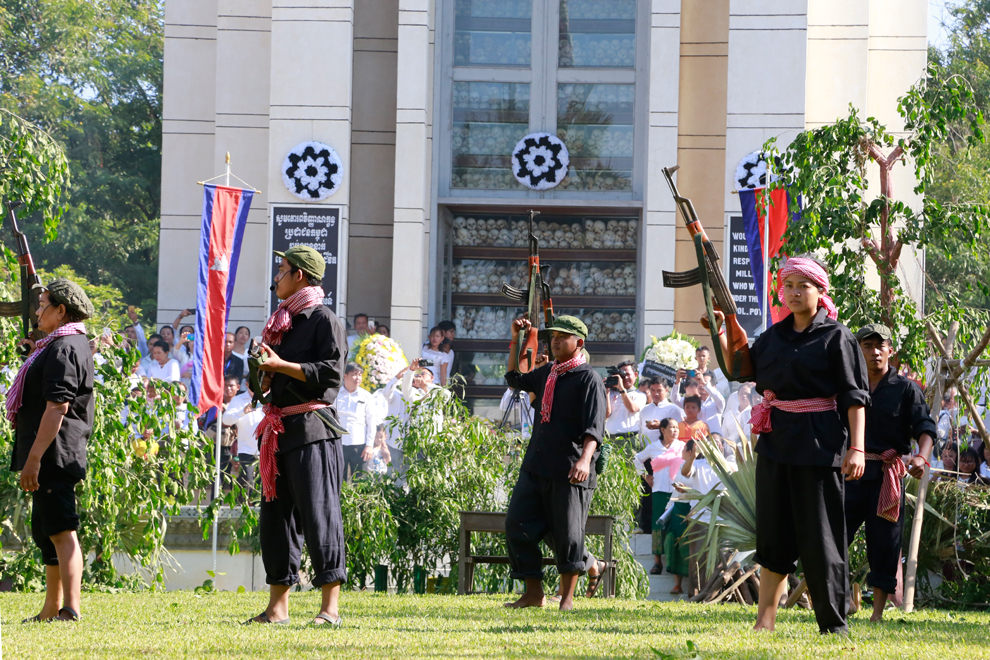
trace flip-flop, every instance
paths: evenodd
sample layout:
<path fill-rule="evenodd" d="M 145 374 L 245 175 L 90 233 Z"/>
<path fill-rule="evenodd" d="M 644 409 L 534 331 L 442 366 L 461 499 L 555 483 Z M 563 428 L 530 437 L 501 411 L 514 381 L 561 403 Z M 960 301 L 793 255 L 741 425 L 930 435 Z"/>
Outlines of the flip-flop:
<path fill-rule="evenodd" d="M 649 575 L 662 575 L 662 565 L 656 562 L 649 571 Z"/>
<path fill-rule="evenodd" d="M 290 623 L 290 618 L 286 618 L 282 620 L 272 620 L 264 611 L 262 613 L 244 622 L 243 625 L 260 624 L 271 624 L 284 625 Z"/>
<path fill-rule="evenodd" d="M 328 623 L 320 624 L 313 623 L 314 626 L 319 627 L 326 626 L 334 628 L 341 628 L 343 620 L 339 614 L 336 619 L 332 618 L 328 615 L 321 612 L 314 617 L 316 619 L 320 619 Z"/>
<path fill-rule="evenodd" d="M 55 618 L 43 619 L 41 618 L 40 613 L 31 617 L 22 620 L 21 624 L 34 623 L 38 623 L 51 622 Z"/>
<path fill-rule="evenodd" d="M 670 591 L 669 594 L 672 595 L 683 595 L 684 593 L 683 589 L 679 587 L 676 587 Z"/>
<path fill-rule="evenodd" d="M 62 607 L 59 611 L 57 617 L 52 620 L 59 621 L 78 621 L 82 618 L 75 610 L 69 607 Z M 69 617 L 68 619 L 62 618 L 63 613 L 66 613 Z"/>
<path fill-rule="evenodd" d="M 558 594 L 556 594 L 552 596 L 547 599 L 548 604 L 559 604 L 561 600 L 561 596 Z"/>

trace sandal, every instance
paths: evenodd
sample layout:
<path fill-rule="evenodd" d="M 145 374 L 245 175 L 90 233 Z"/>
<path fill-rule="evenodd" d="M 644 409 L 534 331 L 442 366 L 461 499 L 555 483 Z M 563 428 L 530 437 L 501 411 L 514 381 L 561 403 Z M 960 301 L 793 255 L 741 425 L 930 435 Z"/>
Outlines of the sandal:
<path fill-rule="evenodd" d="M 555 594 L 547 599 L 547 603 L 550 604 L 559 604 L 561 600 L 561 596 L 559 594 Z"/>
<path fill-rule="evenodd" d="M 262 612 L 262 613 L 244 622 L 243 625 L 258 624 L 271 624 L 284 625 L 290 623 L 290 618 L 286 618 L 282 620 L 274 620 L 269 617 L 266 612 Z"/>
<path fill-rule="evenodd" d="M 21 624 L 34 623 L 40 623 L 49 622 L 53 621 L 56 617 L 46 619 L 42 619 L 40 613 L 31 617 L 22 620 Z"/>
<path fill-rule="evenodd" d="M 585 597 L 590 598 L 594 597 L 603 578 L 607 567 L 604 561 L 598 561 L 596 565 L 601 567 L 598 575 L 591 575 L 589 572 L 588 579 L 588 586 Z"/>
<path fill-rule="evenodd" d="M 659 563 L 655 563 L 649 571 L 649 575 L 662 575 L 662 565 Z"/>
<path fill-rule="evenodd" d="M 341 628 L 343 619 L 340 615 L 335 619 L 330 617 L 330 616 L 321 612 L 314 617 L 314 619 L 319 619 L 328 623 L 318 624 L 314 622 L 313 625 L 317 627 L 324 626 L 335 628 Z"/>
<path fill-rule="evenodd" d="M 61 621 L 79 621 L 81 618 L 79 614 L 76 611 L 69 607 L 62 607 L 59 611 L 58 616 L 52 620 Z M 63 613 L 65 613 L 68 618 L 63 618 Z"/>
<path fill-rule="evenodd" d="M 668 593 L 671 595 L 682 595 L 684 592 L 682 588 L 680 587 L 675 587 Z"/>

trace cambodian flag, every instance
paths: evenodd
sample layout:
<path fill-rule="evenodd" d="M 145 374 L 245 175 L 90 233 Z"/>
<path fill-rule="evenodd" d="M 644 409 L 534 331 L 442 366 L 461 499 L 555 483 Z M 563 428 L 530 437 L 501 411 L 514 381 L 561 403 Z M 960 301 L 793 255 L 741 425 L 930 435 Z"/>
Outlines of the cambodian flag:
<path fill-rule="evenodd" d="M 199 259 L 199 275 L 196 312 L 196 325 L 190 393 L 189 399 L 202 413 L 222 403 L 224 375 L 224 340 L 241 244 L 254 191 L 211 184 L 205 184 Z"/>
<path fill-rule="evenodd" d="M 742 189 L 738 191 L 742 212 L 752 275 L 754 280 L 756 293 L 761 306 L 767 304 L 770 323 L 774 323 L 787 313 L 785 309 L 768 303 L 764 297 L 764 292 L 770 290 L 772 286 L 770 274 L 764 260 L 765 229 L 769 231 L 769 243 L 767 247 L 768 262 L 777 256 L 783 243 L 782 238 L 786 230 L 790 216 L 788 212 L 788 195 L 786 190 L 781 188 L 770 191 L 771 203 L 769 214 L 765 213 L 764 188 Z M 792 216 L 797 219 L 800 215 L 796 213 Z"/>

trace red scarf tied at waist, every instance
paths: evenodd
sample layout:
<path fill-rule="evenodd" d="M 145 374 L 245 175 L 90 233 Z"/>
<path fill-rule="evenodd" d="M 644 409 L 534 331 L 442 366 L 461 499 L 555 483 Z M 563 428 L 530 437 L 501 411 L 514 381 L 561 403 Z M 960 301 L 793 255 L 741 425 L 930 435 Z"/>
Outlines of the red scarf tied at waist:
<path fill-rule="evenodd" d="M 310 412 L 327 407 L 327 403 L 316 401 L 311 401 L 306 403 L 299 404 L 282 408 L 278 408 L 271 404 L 265 404 L 263 408 L 264 417 L 256 429 L 255 436 L 260 439 L 259 454 L 259 459 L 262 482 L 263 497 L 268 501 L 276 500 L 276 478 L 278 474 L 276 462 L 276 455 L 278 451 L 278 435 L 284 432 L 283 417 Z"/>
<path fill-rule="evenodd" d="M 292 317 L 306 309 L 321 304 L 324 297 L 324 292 L 322 288 L 317 286 L 308 286 L 300 290 L 280 303 L 277 309 L 268 320 L 262 334 L 262 339 L 265 344 L 271 346 L 280 344 L 284 333 L 292 327 Z"/>
<path fill-rule="evenodd" d="M 907 473 L 907 469 L 896 450 L 891 448 L 879 455 L 871 453 L 865 453 L 866 460 L 877 460 L 883 462 L 883 480 L 877 508 L 877 515 L 891 522 L 897 522 L 900 514 L 901 480 Z"/>
<path fill-rule="evenodd" d="M 556 361 L 552 364 L 550 374 L 546 383 L 541 409 L 541 418 L 543 423 L 547 423 L 550 421 L 555 385 L 556 381 L 559 375 L 575 368 L 585 363 L 586 359 L 583 353 L 579 353 L 576 357 L 562 363 Z"/>
<path fill-rule="evenodd" d="M 835 397 L 821 398 L 812 398 L 786 401 L 777 399 L 775 393 L 770 390 L 765 390 L 763 394 L 763 401 L 752 409 L 751 420 L 751 431 L 757 433 L 772 432 L 771 415 L 771 408 L 777 408 L 786 412 L 799 413 L 837 411 L 837 405 Z"/>

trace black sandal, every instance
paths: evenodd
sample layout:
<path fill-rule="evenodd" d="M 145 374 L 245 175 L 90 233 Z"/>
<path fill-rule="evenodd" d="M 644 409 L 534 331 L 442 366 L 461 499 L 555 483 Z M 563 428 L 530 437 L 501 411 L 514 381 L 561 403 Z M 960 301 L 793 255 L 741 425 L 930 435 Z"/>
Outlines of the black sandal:
<path fill-rule="evenodd" d="M 650 568 L 649 573 L 651 575 L 662 575 L 662 563 L 656 563 Z"/>
<path fill-rule="evenodd" d="M 342 625 L 343 618 L 339 614 L 336 619 L 331 618 L 330 616 L 321 612 L 314 617 L 316 619 L 320 619 L 328 623 L 318 624 L 314 622 L 315 627 L 328 626 L 334 628 L 340 628 Z"/>
<path fill-rule="evenodd" d="M 42 619 L 40 613 L 31 617 L 22 620 L 21 624 L 34 623 L 45 623 L 53 621 L 56 618 L 54 617 L 46 619 Z"/>
<path fill-rule="evenodd" d="M 262 613 L 244 622 L 243 625 L 260 624 L 269 624 L 284 625 L 290 623 L 290 618 L 286 618 L 282 620 L 274 620 L 269 617 L 266 612 L 262 612 Z"/>
<path fill-rule="evenodd" d="M 71 622 L 79 621 L 81 618 L 79 614 L 76 611 L 69 607 L 62 607 L 59 611 L 57 617 L 53 620 L 62 621 L 73 621 Z M 69 618 L 62 618 L 63 613 L 67 614 Z"/>

